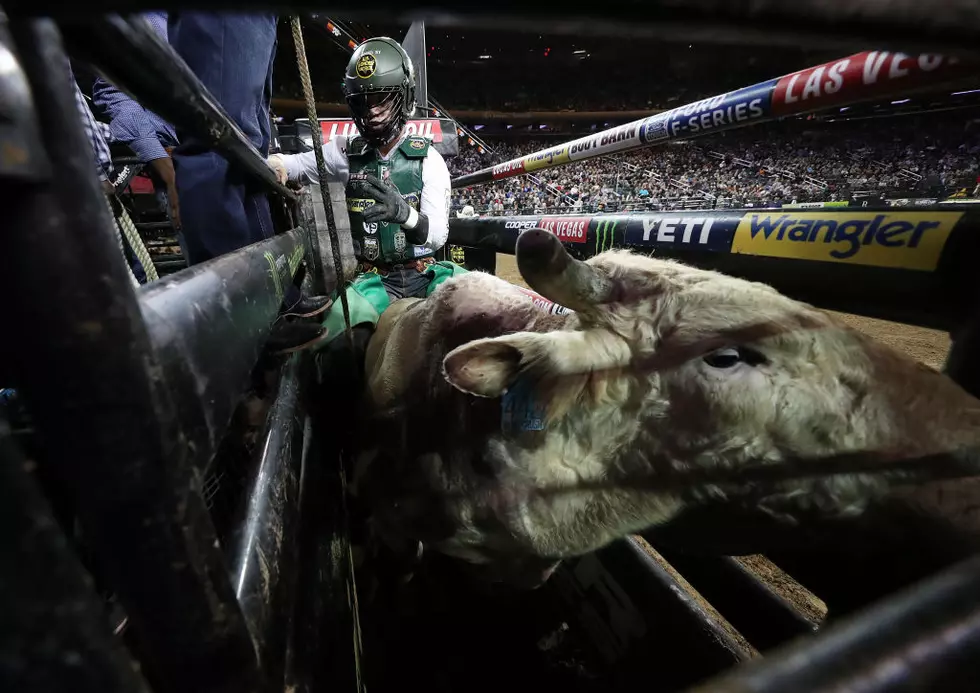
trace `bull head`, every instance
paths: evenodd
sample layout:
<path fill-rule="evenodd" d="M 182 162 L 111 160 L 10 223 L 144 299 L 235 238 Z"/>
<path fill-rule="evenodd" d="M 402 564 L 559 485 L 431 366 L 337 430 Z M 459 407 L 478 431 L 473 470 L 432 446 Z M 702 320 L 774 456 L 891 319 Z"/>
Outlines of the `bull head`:
<path fill-rule="evenodd" d="M 578 311 L 561 329 L 522 332 L 472 341 L 449 352 L 443 362 L 445 378 L 459 390 L 484 397 L 500 397 L 519 377 L 531 380 L 554 425 L 525 450 L 523 439 L 509 443 L 503 468 L 526 470 L 537 492 L 550 482 L 580 494 L 560 507 L 549 501 L 530 502 L 522 513 L 538 555 L 558 557 L 585 552 L 625 533 L 668 521 L 689 504 L 751 497 L 751 507 L 794 521 L 803 509 L 830 516 L 861 513 L 867 501 L 917 477 L 895 468 L 913 458 L 932 462 L 952 452 L 962 463 L 956 474 L 978 473 L 976 456 L 957 453 L 980 444 L 980 404 L 950 380 L 837 321 L 827 313 L 785 297 L 768 286 L 624 251 L 608 251 L 583 263 L 570 257 L 553 233 L 532 229 L 518 238 L 517 257 L 522 276 L 543 296 Z M 818 473 L 823 459 L 845 463 L 829 475 Z M 743 472 L 774 471 L 764 482 L 750 480 Z M 848 475 L 847 463 L 862 462 Z"/>

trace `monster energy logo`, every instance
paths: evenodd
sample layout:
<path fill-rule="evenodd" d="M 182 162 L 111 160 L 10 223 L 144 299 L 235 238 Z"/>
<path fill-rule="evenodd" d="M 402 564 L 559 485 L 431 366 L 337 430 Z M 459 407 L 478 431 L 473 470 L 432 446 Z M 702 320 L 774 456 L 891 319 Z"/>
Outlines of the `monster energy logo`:
<path fill-rule="evenodd" d="M 304 254 L 305 250 L 302 245 L 298 245 L 291 253 L 288 259 L 283 253 L 276 257 L 270 252 L 265 252 L 264 256 L 269 264 L 275 290 L 277 297 L 281 302 L 284 296 L 285 285 L 290 281 L 296 272 Z"/>
<path fill-rule="evenodd" d="M 619 220 L 618 218 L 599 218 L 596 228 L 596 240 L 595 255 L 614 248 L 614 235 L 616 231 Z"/>
<path fill-rule="evenodd" d="M 294 276 L 304 255 L 305 249 L 303 245 L 298 245 L 294 250 L 290 257 L 288 262 L 290 273 L 290 277 Z"/>

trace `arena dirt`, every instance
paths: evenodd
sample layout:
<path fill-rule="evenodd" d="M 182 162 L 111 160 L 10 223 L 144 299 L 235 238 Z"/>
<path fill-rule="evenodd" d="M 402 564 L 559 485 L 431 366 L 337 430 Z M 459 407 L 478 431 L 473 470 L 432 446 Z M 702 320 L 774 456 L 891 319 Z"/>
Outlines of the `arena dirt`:
<path fill-rule="evenodd" d="M 854 328 L 909 355 L 932 368 L 941 369 L 951 343 L 945 332 L 849 314 L 830 312 Z M 748 556 L 738 558 L 739 562 L 769 585 L 772 590 L 797 607 L 800 613 L 814 624 L 819 624 L 826 615 L 826 606 L 822 601 L 763 556 Z M 518 272 L 514 255 L 497 254 L 497 276 L 515 284 L 526 286 Z"/>

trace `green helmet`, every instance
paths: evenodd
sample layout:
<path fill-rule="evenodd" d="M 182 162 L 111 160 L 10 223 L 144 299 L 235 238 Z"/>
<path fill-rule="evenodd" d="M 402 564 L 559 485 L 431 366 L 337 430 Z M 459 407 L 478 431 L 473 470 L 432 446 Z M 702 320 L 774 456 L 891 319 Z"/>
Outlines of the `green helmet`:
<path fill-rule="evenodd" d="M 386 144 L 399 135 L 408 119 L 415 112 L 415 75 L 411 59 L 399 43 L 389 37 L 375 37 L 367 40 L 356 48 L 347 66 L 344 84 L 345 97 L 356 125 L 362 136 L 374 147 Z"/>

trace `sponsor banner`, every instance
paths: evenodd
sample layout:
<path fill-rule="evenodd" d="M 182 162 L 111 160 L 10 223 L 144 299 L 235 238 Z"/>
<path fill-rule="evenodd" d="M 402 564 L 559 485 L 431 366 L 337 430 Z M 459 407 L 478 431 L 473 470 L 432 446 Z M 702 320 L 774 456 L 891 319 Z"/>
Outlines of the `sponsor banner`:
<path fill-rule="evenodd" d="M 551 314 L 563 315 L 575 312 L 564 306 L 557 304 L 530 290 L 519 286 L 513 285 L 520 291 L 530 298 L 533 304 L 542 310 Z"/>
<path fill-rule="evenodd" d="M 585 243 L 591 217 L 569 216 L 556 216 L 552 217 L 543 217 L 537 225 L 555 234 L 562 242 L 575 243 Z"/>
<path fill-rule="evenodd" d="M 640 122 L 638 121 L 559 145 L 513 160 L 496 165 L 492 169 L 493 180 L 514 176 L 579 160 L 630 149 L 640 145 L 639 130 Z"/>
<path fill-rule="evenodd" d="M 666 139 L 680 139 L 739 126 L 769 116 L 771 95 L 778 81 L 774 79 L 734 91 L 698 101 L 650 117 L 640 123 L 639 134 L 641 142 L 649 144 Z"/>
<path fill-rule="evenodd" d="M 801 209 L 810 208 L 837 207 L 845 207 L 849 206 L 849 201 L 843 201 L 810 202 L 785 203 L 780 206 L 783 208 L 797 208 Z"/>
<path fill-rule="evenodd" d="M 640 122 L 632 122 L 572 142 L 567 145 L 568 157 L 571 161 L 592 157 L 635 147 L 641 144 L 639 136 Z"/>
<path fill-rule="evenodd" d="M 938 202 L 938 198 L 899 198 L 886 200 L 886 202 L 889 206 L 930 206 L 934 205 Z"/>
<path fill-rule="evenodd" d="M 894 212 L 822 212 L 746 213 L 738 225 L 732 245 L 732 252 L 771 257 L 788 258 L 927 271 L 935 270 L 947 237 L 964 212 L 911 212 L 902 210 Z"/>
<path fill-rule="evenodd" d="M 562 164 L 569 162 L 568 145 L 566 144 L 550 148 L 524 157 L 522 158 L 522 171 L 534 171 L 540 169 Z"/>
<path fill-rule="evenodd" d="M 698 216 L 691 214 L 652 214 L 648 215 L 631 215 L 625 229 L 625 241 L 627 245 L 678 250 L 704 250 L 716 252 L 727 252 L 730 248 L 735 231 L 742 216 L 718 215 L 708 215 Z"/>
<path fill-rule="evenodd" d="M 319 119 L 324 143 L 328 142 L 333 138 L 338 136 L 351 137 L 359 133 L 353 120 L 347 119 Z M 441 143 L 444 139 L 442 125 L 439 119 L 408 120 L 407 129 L 409 134 L 424 137 L 436 143 Z"/>
<path fill-rule="evenodd" d="M 595 238 L 595 255 L 610 249 L 618 245 L 623 245 L 624 234 L 628 224 L 629 216 L 610 215 L 593 217 L 591 225 Z"/>
<path fill-rule="evenodd" d="M 492 169 L 492 178 L 495 180 L 502 178 L 519 175 L 525 173 L 524 160 L 522 159 L 496 164 Z"/>
<path fill-rule="evenodd" d="M 772 113 L 776 116 L 809 111 L 897 90 L 904 90 L 934 81 L 940 76 L 946 78 L 961 66 L 957 58 L 935 54 L 922 54 L 911 56 L 905 53 L 884 51 L 868 51 L 786 75 L 778 80 L 772 95 Z"/>
<path fill-rule="evenodd" d="M 505 222 L 504 227 L 506 229 L 513 230 L 517 230 L 522 232 L 528 229 L 534 228 L 538 226 L 537 216 L 532 218 L 512 218 Z"/>

